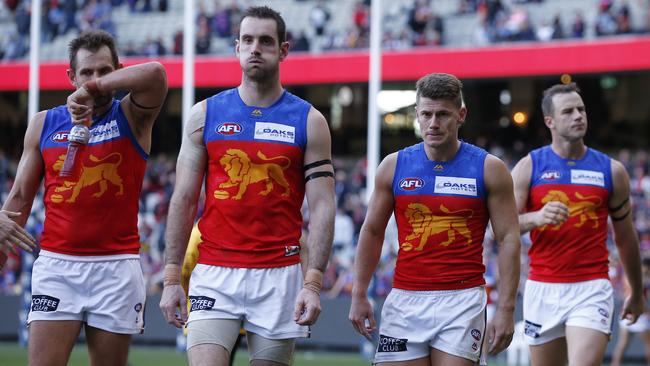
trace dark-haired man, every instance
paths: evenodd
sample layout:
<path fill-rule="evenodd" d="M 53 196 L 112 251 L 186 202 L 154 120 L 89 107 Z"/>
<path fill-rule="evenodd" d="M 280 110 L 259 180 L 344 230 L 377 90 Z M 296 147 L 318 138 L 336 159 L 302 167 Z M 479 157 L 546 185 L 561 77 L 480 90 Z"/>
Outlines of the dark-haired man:
<path fill-rule="evenodd" d="M 68 97 L 67 105 L 40 112 L 29 122 L 15 182 L 3 209 L 21 213 L 16 222 L 24 226 L 40 183 L 44 179 L 44 201 L 46 213 L 40 254 L 33 267 L 31 311 L 28 318 L 29 332 L 29 365 L 65 365 L 83 324 L 92 365 L 126 365 L 131 335 L 142 332 L 145 295 L 145 288 L 139 261 L 140 244 L 137 226 L 138 203 L 146 162 L 150 148 L 152 127 L 166 96 L 167 86 L 165 69 L 158 63 L 154 62 L 123 68 L 118 59 L 114 40 L 107 32 L 89 31 L 72 40 L 69 47 L 70 65 L 68 76 L 76 91 Z M 89 143 L 76 152 L 72 174 L 63 177 L 59 174 L 65 163 L 69 134 L 73 125 L 85 123 L 89 128 Z M 116 90 L 129 91 L 121 101 L 113 98 Z"/>
<path fill-rule="evenodd" d="M 596 150 L 587 147 L 583 140 L 587 130 L 586 108 L 575 83 L 555 85 L 545 91 L 542 102 L 544 122 L 551 132 L 552 144 L 532 151 L 518 163 L 512 171 L 521 233 L 530 232 L 532 245 L 528 253 L 530 258 L 530 271 L 524 294 L 525 335 L 530 345 L 532 365 L 563 365 L 568 361 L 570 365 L 601 365 L 614 316 L 613 291 L 608 275 L 608 252 L 606 244 L 608 229 L 608 217 L 611 218 L 616 245 L 631 289 L 631 294 L 625 301 L 621 316 L 633 323 L 643 311 L 643 292 L 638 238 L 633 226 L 629 196 L 629 177 L 621 163 Z"/>
<path fill-rule="evenodd" d="M 500 352 L 510 344 L 514 330 L 514 306 L 519 277 L 519 237 L 512 183 L 504 163 L 484 150 L 458 139 L 458 131 L 468 113 L 462 99 L 462 84 L 455 76 L 447 74 L 428 74 L 416 83 L 416 113 L 423 141 L 387 156 L 378 167 L 375 186 L 361 231 L 354 266 L 354 284 L 349 318 L 354 328 L 368 339 L 376 327 L 374 314 L 367 297 L 367 289 L 380 257 L 385 228 L 393 211 L 398 225 L 399 248 L 393 288 L 383 305 L 378 346 L 374 362 L 383 365 L 427 366 L 432 365 L 470 366 L 480 361 L 483 342 L 487 339 L 491 355 Z M 499 245 L 498 308 L 491 324 L 486 326 L 487 295 L 485 288 L 482 242 L 489 220 Z"/>
<path fill-rule="evenodd" d="M 280 82 L 279 65 L 288 55 L 289 44 L 285 40 L 285 22 L 278 13 L 267 7 L 253 7 L 245 11 L 235 49 L 243 72 L 240 85 L 198 103 L 193 107 L 186 124 L 176 169 L 176 184 L 171 202 L 166 235 L 167 244 L 164 288 L 160 306 L 167 321 L 180 328 L 187 320 L 188 334 L 188 358 L 191 365 L 227 365 L 241 325 L 246 331 L 252 365 L 291 365 L 295 338 L 309 335 L 308 325 L 314 324 L 320 312 L 320 292 L 323 273 L 331 250 L 334 218 L 334 184 L 329 130 L 325 117 L 307 102 L 284 90 Z M 199 259 L 190 279 L 189 294 L 191 308 L 188 320 L 185 303 L 185 294 L 180 284 L 182 260 L 197 210 L 197 202 L 204 177 L 206 201 L 204 213 L 199 223 L 202 241 L 199 247 Z M 304 277 L 301 272 L 300 258 L 302 218 L 300 209 L 305 195 L 309 206 L 309 256 Z"/>

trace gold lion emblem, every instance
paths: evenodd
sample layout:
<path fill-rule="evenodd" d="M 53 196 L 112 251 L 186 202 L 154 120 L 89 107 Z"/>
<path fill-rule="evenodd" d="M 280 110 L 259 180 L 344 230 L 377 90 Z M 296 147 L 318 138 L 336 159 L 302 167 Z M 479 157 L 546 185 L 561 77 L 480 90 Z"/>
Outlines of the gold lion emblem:
<path fill-rule="evenodd" d="M 99 199 L 107 190 L 109 181 L 119 189 L 115 196 L 119 196 L 123 194 L 124 189 L 122 180 L 118 173 L 118 167 L 122 161 L 122 155 L 118 153 L 114 152 L 100 159 L 91 154 L 88 160 L 97 164 L 90 166 L 82 165 L 80 176 L 78 182 L 65 180 L 62 186 L 55 188 L 55 193 L 50 196 L 52 202 L 58 203 L 63 200 L 63 196 L 57 193 L 68 191 L 73 191 L 65 202 L 70 203 L 74 203 L 79 195 L 82 188 L 99 185 L 99 190 L 91 195 Z M 60 155 L 53 166 L 54 171 L 59 172 L 62 168 L 66 155 Z"/>
<path fill-rule="evenodd" d="M 257 152 L 257 157 L 265 162 L 260 164 L 251 162 L 251 160 L 245 152 L 239 149 L 228 149 L 219 161 L 224 170 L 228 176 L 228 181 L 220 184 L 218 188 L 225 188 L 238 187 L 237 194 L 231 199 L 241 200 L 249 185 L 254 183 L 263 182 L 267 188 L 258 194 L 266 196 L 274 189 L 274 182 L 284 188 L 283 197 L 288 197 L 290 194 L 290 187 L 285 177 L 284 172 L 291 164 L 290 158 L 284 156 L 280 156 L 268 158 L 260 151 Z M 225 199 L 229 197 L 228 191 L 219 190 L 215 190 L 214 197 L 218 199 Z M 284 160 L 286 163 L 282 165 L 275 163 L 271 163 L 275 160 Z"/>
<path fill-rule="evenodd" d="M 441 204 L 439 209 L 448 215 L 433 215 L 432 211 L 424 204 L 416 203 L 411 203 L 405 211 L 405 215 L 409 224 L 412 228 L 412 233 L 405 238 L 407 241 L 401 245 L 402 250 L 407 251 L 422 251 L 428 240 L 431 235 L 447 232 L 447 240 L 439 245 L 445 247 L 456 241 L 456 231 L 467 240 L 467 246 L 472 243 L 471 233 L 467 225 L 467 219 L 473 216 L 473 210 L 469 209 L 463 209 L 455 211 L 451 211 Z M 414 240 L 420 238 L 419 245 L 415 248 L 409 241 Z"/>
<path fill-rule="evenodd" d="M 593 220 L 592 228 L 596 228 L 599 226 L 598 217 L 595 212 L 602 202 L 601 198 L 597 196 L 584 196 L 578 192 L 574 192 L 574 196 L 577 200 L 573 202 L 565 192 L 558 190 L 549 190 L 542 200 L 543 204 L 554 201 L 560 202 L 566 205 L 569 211 L 569 218 L 577 216 L 579 217 L 579 222 L 573 225 L 578 228 L 580 228 L 589 220 Z M 562 223 L 551 227 L 552 230 L 558 230 L 562 225 Z M 547 229 L 549 225 L 545 225 L 540 228 L 541 232 Z"/>

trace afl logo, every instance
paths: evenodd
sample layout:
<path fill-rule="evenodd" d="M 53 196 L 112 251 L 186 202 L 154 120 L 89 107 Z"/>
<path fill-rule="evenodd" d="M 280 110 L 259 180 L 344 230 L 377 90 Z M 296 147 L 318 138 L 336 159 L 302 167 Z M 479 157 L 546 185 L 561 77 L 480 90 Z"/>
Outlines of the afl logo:
<path fill-rule="evenodd" d="M 550 171 L 546 171 L 541 175 L 541 179 L 544 180 L 556 180 L 560 178 L 561 177 L 561 173 L 559 171 L 551 170 Z"/>
<path fill-rule="evenodd" d="M 238 134 L 242 132 L 242 128 L 240 124 L 232 122 L 226 122 L 221 124 L 217 127 L 217 128 L 216 132 L 222 135 L 234 135 Z"/>
<path fill-rule="evenodd" d="M 57 132 L 52 135 L 51 140 L 56 143 L 61 143 L 68 142 L 68 136 L 69 132 L 67 131 L 59 131 L 61 132 Z"/>
<path fill-rule="evenodd" d="M 423 187 L 424 186 L 424 182 L 422 179 L 418 178 L 403 178 L 399 183 L 399 188 L 403 190 L 410 191 L 418 189 Z"/>

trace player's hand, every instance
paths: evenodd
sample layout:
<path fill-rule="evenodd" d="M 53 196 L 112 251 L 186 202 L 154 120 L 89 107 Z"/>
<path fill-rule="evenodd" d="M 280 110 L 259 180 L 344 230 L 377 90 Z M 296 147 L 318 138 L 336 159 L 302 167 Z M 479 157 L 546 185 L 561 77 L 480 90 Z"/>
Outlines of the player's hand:
<path fill-rule="evenodd" d="M 32 252 L 36 245 L 35 239 L 23 228 L 11 219 L 16 218 L 20 216 L 20 213 L 2 210 L 0 210 L 0 250 L 5 253 L 10 251 L 17 255 L 14 245 L 17 245 L 25 251 Z"/>
<path fill-rule="evenodd" d="M 92 118 L 94 99 L 85 87 L 80 87 L 75 92 L 68 96 L 66 105 L 67 109 L 71 116 L 71 120 L 73 124 L 78 124 L 83 123 L 87 120 Z"/>
<path fill-rule="evenodd" d="M 300 325 L 313 325 L 316 321 L 321 311 L 320 299 L 320 295 L 316 292 L 306 288 L 303 288 L 299 293 L 295 303 L 294 316 L 294 321 Z"/>
<path fill-rule="evenodd" d="M 508 347 L 513 339 L 514 331 L 514 315 L 512 310 L 498 310 L 492 320 L 488 325 L 487 330 L 488 351 L 489 355 L 496 355 Z"/>
<path fill-rule="evenodd" d="M 373 307 L 366 296 L 354 296 L 353 295 L 349 314 L 349 318 L 355 330 L 369 340 L 372 341 L 371 333 L 376 330 L 376 320 L 375 322 Z"/>
<path fill-rule="evenodd" d="M 178 328 L 182 328 L 186 324 L 188 316 L 186 301 L 186 295 L 181 285 L 179 284 L 172 284 L 164 286 L 159 306 L 167 323 L 171 324 Z M 180 315 L 177 313 L 180 307 Z"/>
<path fill-rule="evenodd" d="M 621 313 L 621 319 L 627 319 L 629 325 L 634 324 L 642 313 L 644 312 L 644 300 L 642 296 L 630 296 L 625 299 Z"/>
<path fill-rule="evenodd" d="M 564 223 L 568 219 L 569 215 L 569 209 L 565 204 L 558 201 L 552 201 L 545 204 L 541 210 L 537 212 L 537 226 L 550 225 L 558 225 Z"/>

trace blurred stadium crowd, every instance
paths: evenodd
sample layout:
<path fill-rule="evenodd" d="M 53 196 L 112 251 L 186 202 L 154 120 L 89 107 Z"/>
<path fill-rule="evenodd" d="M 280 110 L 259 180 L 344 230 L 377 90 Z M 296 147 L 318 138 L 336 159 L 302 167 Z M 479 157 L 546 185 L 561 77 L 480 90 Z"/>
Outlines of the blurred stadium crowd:
<path fill-rule="evenodd" d="M 571 7 L 559 0 L 397 0 L 384 3 L 384 23 L 383 47 L 391 51 L 423 46 L 478 46 L 504 42 L 580 39 L 627 34 L 650 32 L 650 0 L 579 0 Z M 81 31 L 92 28 L 104 29 L 117 37 L 122 55 L 153 57 L 182 54 L 182 20 L 183 2 L 179 0 L 44 0 L 42 4 L 42 56 L 46 59 L 66 59 L 65 42 Z M 288 11 L 288 37 L 294 51 L 308 51 L 314 53 L 331 50 L 341 51 L 367 48 L 369 43 L 370 0 L 279 0 L 273 5 Z M 200 55 L 232 54 L 233 43 L 242 11 L 246 6 L 256 4 L 256 0 L 200 0 L 197 7 L 196 26 L 196 52 Z M 0 4 L 0 60 L 23 60 L 28 53 L 31 6 L 30 0 L 3 0 Z M 147 27 L 137 29 L 137 23 Z"/>
<path fill-rule="evenodd" d="M 352 267 L 358 234 L 366 213 L 365 198 L 366 161 L 362 159 L 351 159 L 335 158 L 337 209 L 335 223 L 334 248 L 324 279 L 324 297 L 344 297 L 350 295 L 352 284 Z M 175 177 L 175 156 L 159 155 L 149 159 L 140 202 L 139 226 L 142 244 L 141 257 L 149 294 L 161 292 L 164 242 L 167 212 Z M 631 196 L 634 208 L 634 219 L 640 238 L 642 257 L 650 257 L 650 156 L 647 150 L 631 151 L 624 149 L 612 154 L 626 166 L 631 178 Z M 372 288 L 376 296 L 386 296 L 390 289 L 398 244 L 396 227 L 393 222 L 387 230 L 381 260 Z M 22 259 L 14 256 L 8 263 L 0 279 L 0 294 L 22 294 L 20 278 Z M 18 161 L 8 158 L 0 149 L 0 205 L 4 200 L 11 187 Z M 490 236 L 486 234 L 485 247 L 486 278 L 489 285 L 493 284 L 497 271 L 497 259 L 498 247 Z M 608 243 L 611 255 L 610 278 L 622 297 L 622 269 L 617 257 L 615 246 L 610 236 Z M 31 233 L 38 237 L 42 228 L 44 213 L 41 194 L 35 200 L 30 220 L 27 225 Z M 523 156 L 519 153 L 496 145 L 489 150 L 507 162 L 510 167 Z M 522 251 L 522 285 L 526 277 L 527 268 L 526 247 Z M 531 244 L 526 236 L 523 241 L 525 247 Z M 305 216 L 305 229 L 309 219 Z"/>

